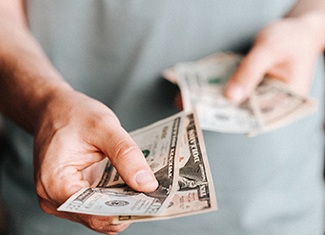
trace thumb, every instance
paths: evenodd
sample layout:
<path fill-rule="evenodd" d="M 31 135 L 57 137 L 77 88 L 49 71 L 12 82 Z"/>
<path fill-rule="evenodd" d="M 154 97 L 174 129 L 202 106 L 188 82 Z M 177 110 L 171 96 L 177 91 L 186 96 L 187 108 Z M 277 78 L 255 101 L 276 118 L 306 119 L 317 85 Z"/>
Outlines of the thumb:
<path fill-rule="evenodd" d="M 228 98 L 236 103 L 240 103 L 247 99 L 252 92 L 262 80 L 265 75 L 267 71 L 273 64 L 275 60 L 275 56 L 270 53 L 269 50 L 265 50 L 265 47 L 259 46 L 255 46 L 247 55 L 242 61 L 234 74 L 225 86 L 224 91 L 224 95 Z"/>
<path fill-rule="evenodd" d="M 158 183 L 141 150 L 133 140 L 129 134 L 119 125 L 110 126 L 109 134 L 108 138 L 101 138 L 102 141 L 105 140 L 101 145 L 100 149 L 106 154 L 117 171 L 126 184 L 135 190 L 143 192 L 151 192 L 158 188 Z"/>

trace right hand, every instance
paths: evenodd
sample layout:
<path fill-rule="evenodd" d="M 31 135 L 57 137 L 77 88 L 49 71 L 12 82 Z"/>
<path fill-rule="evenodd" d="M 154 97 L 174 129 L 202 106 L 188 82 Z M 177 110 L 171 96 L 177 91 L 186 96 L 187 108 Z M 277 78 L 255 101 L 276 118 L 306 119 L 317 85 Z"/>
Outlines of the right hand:
<path fill-rule="evenodd" d="M 114 234 L 125 229 L 129 224 L 113 225 L 111 217 L 96 216 L 62 212 L 57 211 L 57 207 L 73 194 L 81 188 L 90 186 L 96 178 L 100 176 L 100 172 L 96 169 L 104 158 L 108 157 L 123 179 L 129 186 L 138 191 L 147 192 L 154 191 L 158 186 L 158 182 L 146 161 L 140 149 L 125 130 L 121 126 L 115 114 L 103 104 L 70 88 L 64 88 L 55 92 L 46 103 L 46 108 L 40 112 L 39 119 L 35 128 L 34 159 L 34 174 L 37 191 L 41 208 L 47 213 L 81 223 L 98 232 L 109 234 Z"/>
<path fill-rule="evenodd" d="M 325 17 L 325 13 L 314 13 L 306 16 L 298 17 L 285 18 L 274 22 L 262 29 L 258 34 L 252 48 L 242 61 L 238 68 L 232 77 L 227 83 L 225 87 L 225 96 L 236 103 L 240 103 L 247 99 L 266 75 L 270 76 L 286 83 L 291 89 L 299 94 L 304 95 L 308 94 L 313 75 L 314 69 L 317 59 L 324 49 L 324 44 L 321 35 L 323 31 L 320 22 L 324 21 Z"/>

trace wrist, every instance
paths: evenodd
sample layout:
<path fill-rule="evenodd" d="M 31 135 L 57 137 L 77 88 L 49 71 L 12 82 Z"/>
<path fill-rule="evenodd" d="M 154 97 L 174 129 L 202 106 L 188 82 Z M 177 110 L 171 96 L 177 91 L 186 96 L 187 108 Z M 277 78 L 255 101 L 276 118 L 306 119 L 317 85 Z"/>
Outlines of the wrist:
<path fill-rule="evenodd" d="M 297 16 L 297 20 L 301 21 L 302 25 L 306 26 L 302 28 L 307 29 L 306 33 L 313 37 L 313 46 L 318 49 L 319 54 L 320 53 L 324 52 L 325 46 L 325 11 L 323 10 L 313 10 L 315 11 L 311 11 L 299 16 Z"/>
<path fill-rule="evenodd" d="M 37 133 L 42 126 L 49 124 L 48 120 L 59 118 L 59 116 L 65 113 L 64 111 L 60 112 L 56 112 L 56 110 L 59 110 L 64 104 L 68 102 L 69 97 L 74 91 L 70 85 L 64 81 L 56 82 L 46 85 L 46 88 L 42 92 L 37 98 L 38 100 L 33 107 L 34 111 L 34 120 L 31 120 L 32 133 Z"/>

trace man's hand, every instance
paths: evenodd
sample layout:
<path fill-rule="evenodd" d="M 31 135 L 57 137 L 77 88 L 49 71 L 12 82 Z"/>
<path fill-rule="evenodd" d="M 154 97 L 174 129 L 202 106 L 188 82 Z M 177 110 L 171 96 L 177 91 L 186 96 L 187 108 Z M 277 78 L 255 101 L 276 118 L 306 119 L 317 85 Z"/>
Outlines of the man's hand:
<path fill-rule="evenodd" d="M 121 126 L 117 118 L 111 110 L 101 103 L 71 89 L 62 89 L 49 100 L 47 107 L 42 113 L 35 132 L 34 157 L 35 180 L 41 208 L 47 213 L 75 221 L 83 224 L 98 232 L 113 234 L 126 228 L 127 224 L 111 225 L 112 218 L 61 212 L 57 212 L 57 207 L 61 204 L 70 196 L 81 188 L 90 186 L 97 177 L 101 177 L 101 172 L 97 170 L 99 163 L 107 156 L 126 183 L 135 190 L 146 192 L 154 191 L 158 184 L 141 151 L 128 134 Z"/>
<path fill-rule="evenodd" d="M 318 27 L 320 20 L 324 21 L 325 17 L 323 13 L 317 13 L 301 17 L 289 18 L 285 18 L 279 21 L 273 23 L 263 29 L 257 36 L 252 49 L 243 60 L 238 69 L 233 76 L 228 82 L 225 87 L 224 93 L 226 97 L 238 103 L 244 101 L 252 92 L 261 81 L 265 75 L 269 75 L 274 78 L 279 79 L 285 82 L 294 90 L 301 94 L 307 94 L 313 76 L 314 66 L 317 58 L 324 48 L 324 42 L 318 39 L 320 31 Z"/>
<path fill-rule="evenodd" d="M 128 134 L 121 126 L 117 118 L 109 108 L 99 102 L 73 90 L 64 80 L 48 59 L 40 46 L 29 31 L 22 0 L 3 0 L 0 5 L 0 112 L 14 121 L 35 136 L 34 151 L 34 167 L 36 188 L 39 198 L 40 206 L 45 212 L 81 223 L 99 232 L 113 234 L 126 228 L 127 224 L 111 225 L 112 218 L 59 212 L 56 208 L 80 188 L 90 186 L 100 173 L 97 169 L 101 160 L 108 157 L 126 183 L 135 190 L 147 192 L 156 190 L 158 184 L 141 151 Z"/>

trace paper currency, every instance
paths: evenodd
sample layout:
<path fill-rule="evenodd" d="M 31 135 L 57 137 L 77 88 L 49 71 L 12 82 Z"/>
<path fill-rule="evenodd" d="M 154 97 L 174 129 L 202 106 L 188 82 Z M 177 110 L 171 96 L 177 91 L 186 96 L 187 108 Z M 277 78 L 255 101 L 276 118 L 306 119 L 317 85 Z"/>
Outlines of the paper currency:
<path fill-rule="evenodd" d="M 259 129 L 251 130 L 248 134 L 252 136 L 270 131 L 288 124 L 298 119 L 306 116 L 316 111 L 317 107 L 316 103 L 313 99 L 299 95 L 289 90 L 287 86 L 283 83 L 279 81 L 272 79 L 265 79 L 256 89 L 251 98 L 251 100 L 255 108 L 255 114 L 262 124 Z"/>
<path fill-rule="evenodd" d="M 203 139 L 202 133 L 199 127 L 197 118 L 194 114 L 190 113 L 186 117 L 180 148 L 179 163 L 178 168 L 177 189 L 174 193 L 168 206 L 159 216 L 122 216 L 116 217 L 116 222 L 129 221 L 135 222 L 152 220 L 167 219 L 176 217 L 185 216 L 217 210 L 217 204 L 213 181 L 212 178 Z"/>
<path fill-rule="evenodd" d="M 149 126 L 130 133 L 133 138 L 142 150 L 159 183 L 158 189 L 151 193 L 145 193 L 137 192 L 129 188 L 123 181 L 107 159 L 103 164 L 103 172 L 102 177 L 89 188 L 82 189 L 67 200 L 67 201 L 57 209 L 63 211 L 96 215 L 115 216 L 115 222 L 118 223 L 122 221 L 133 221 L 137 222 L 149 220 L 163 219 L 207 211 L 216 210 L 217 206 L 210 169 L 208 163 L 201 131 L 193 114 L 186 114 L 183 112 L 168 118 L 160 121 Z"/>
<path fill-rule="evenodd" d="M 252 136 L 269 131 L 287 124 L 297 119 L 307 115 L 316 110 L 316 102 L 310 98 L 299 95 L 293 92 L 284 84 L 274 79 L 266 78 L 256 89 L 248 100 L 241 104 L 235 104 L 228 100 L 223 95 L 223 87 L 226 82 L 234 72 L 240 63 L 242 56 L 234 53 L 218 53 L 198 61 L 192 62 L 180 63 L 174 67 L 163 71 L 163 76 L 168 80 L 176 84 L 180 87 L 184 110 L 188 112 L 194 109 L 197 111 L 201 127 L 205 130 L 229 133 L 245 133 Z"/>

